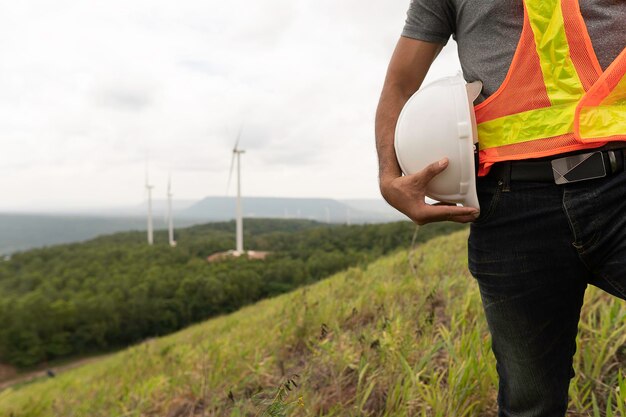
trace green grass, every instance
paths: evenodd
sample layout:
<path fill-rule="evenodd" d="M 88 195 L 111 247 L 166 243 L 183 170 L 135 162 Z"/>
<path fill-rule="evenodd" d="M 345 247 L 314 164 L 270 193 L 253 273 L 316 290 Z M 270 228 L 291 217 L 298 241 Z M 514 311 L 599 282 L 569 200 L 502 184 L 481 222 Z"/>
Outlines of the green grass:
<path fill-rule="evenodd" d="M 406 250 L 380 259 L 365 269 L 353 268 L 310 286 L 244 308 L 235 313 L 207 321 L 167 337 L 151 340 L 112 356 L 62 374 L 56 378 L 11 388 L 0 393 L 0 416 L 155 416 L 172 417 L 195 416 L 442 416 L 494 416 L 497 379 L 486 326 L 475 281 L 467 271 L 466 250 L 467 230 L 433 240 L 418 248 L 412 257 Z M 570 416 L 626 416 L 626 379 L 621 369 L 626 361 L 626 312 L 621 302 L 591 287 L 586 297 L 575 364 L 577 371 L 571 390 Z"/>

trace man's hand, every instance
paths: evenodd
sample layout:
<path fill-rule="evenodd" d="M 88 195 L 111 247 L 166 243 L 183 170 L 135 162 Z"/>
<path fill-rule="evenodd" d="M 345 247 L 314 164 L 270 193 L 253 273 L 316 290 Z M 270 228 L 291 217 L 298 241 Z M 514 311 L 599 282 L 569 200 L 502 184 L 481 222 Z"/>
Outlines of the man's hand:
<path fill-rule="evenodd" d="M 428 183 L 437 175 L 446 169 L 448 165 L 448 159 L 444 159 L 431 164 L 419 172 L 412 175 L 387 178 L 381 178 L 380 185 L 381 193 L 387 202 L 419 225 L 423 225 L 427 223 L 441 221 L 453 221 L 461 223 L 471 222 L 478 217 L 479 211 L 471 207 L 461 207 L 451 204 L 430 205 L 425 202 L 425 191 Z"/>

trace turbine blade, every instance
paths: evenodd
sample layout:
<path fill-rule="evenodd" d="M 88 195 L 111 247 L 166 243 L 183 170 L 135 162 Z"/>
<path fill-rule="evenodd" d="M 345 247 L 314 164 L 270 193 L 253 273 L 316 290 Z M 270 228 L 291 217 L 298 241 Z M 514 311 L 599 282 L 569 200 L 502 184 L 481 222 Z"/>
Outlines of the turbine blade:
<path fill-rule="evenodd" d="M 242 124 L 239 129 L 235 144 L 233 150 L 233 152 L 237 151 L 241 136 L 243 128 L 243 124 Z"/>
<path fill-rule="evenodd" d="M 235 158 L 236 154 L 234 149 L 233 151 L 229 172 L 228 182 L 227 183 L 226 193 L 227 195 L 230 187 L 230 185 L 232 178 L 232 176 L 234 165 Z"/>
<path fill-rule="evenodd" d="M 235 157 L 238 151 L 238 146 L 241 138 L 243 127 L 243 123 L 242 123 L 239 129 L 235 143 L 233 148 L 233 152 L 231 160 L 231 163 L 229 171 L 229 176 L 228 178 L 226 194 L 228 194 L 229 189 L 232 178 L 233 169 L 234 167 Z"/>

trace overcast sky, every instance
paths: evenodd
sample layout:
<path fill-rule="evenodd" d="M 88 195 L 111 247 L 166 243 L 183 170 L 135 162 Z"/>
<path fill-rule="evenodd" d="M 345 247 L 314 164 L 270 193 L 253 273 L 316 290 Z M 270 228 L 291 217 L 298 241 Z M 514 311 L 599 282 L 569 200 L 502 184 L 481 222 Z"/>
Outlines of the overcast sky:
<path fill-rule="evenodd" d="M 40 0 L 4 1 L 0 19 L 0 210 L 39 210 L 139 204 L 144 198 L 144 173 L 147 155 L 156 198 L 165 196 L 168 172 L 172 172 L 174 198 L 189 199 L 225 194 L 232 149 L 239 127 L 243 126 L 240 146 L 247 151 L 243 156 L 243 195 L 299 197 L 378 198 L 376 157 L 373 130 L 374 113 L 388 60 L 403 26 L 409 0 L 167 0 Z M 453 44 L 446 48 L 429 74 L 429 80 L 456 73 L 459 67 Z"/>

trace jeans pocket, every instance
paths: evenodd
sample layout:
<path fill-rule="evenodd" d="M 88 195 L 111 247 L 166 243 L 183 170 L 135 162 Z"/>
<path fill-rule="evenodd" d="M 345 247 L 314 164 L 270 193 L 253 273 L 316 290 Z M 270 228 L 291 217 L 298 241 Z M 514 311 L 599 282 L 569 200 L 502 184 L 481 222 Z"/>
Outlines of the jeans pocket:
<path fill-rule="evenodd" d="M 503 182 L 501 181 L 496 182 L 492 181 L 481 181 L 479 180 L 476 185 L 477 189 L 477 194 L 480 206 L 480 216 L 472 223 L 476 224 L 480 224 L 484 223 L 491 218 L 497 207 L 502 192 Z"/>

